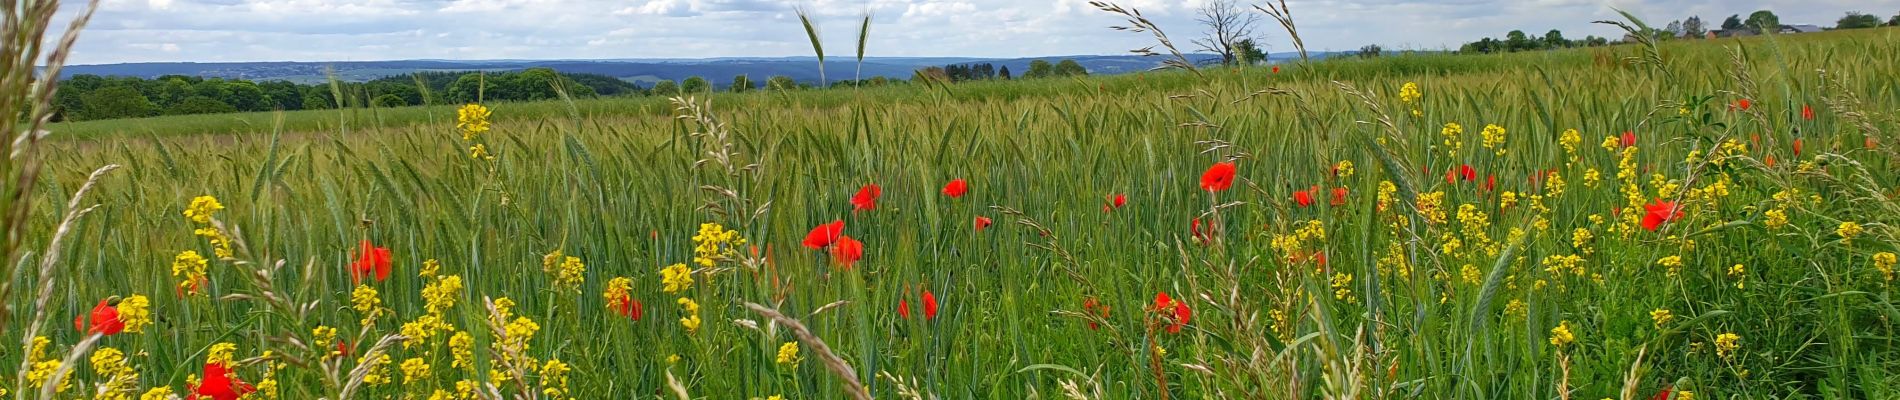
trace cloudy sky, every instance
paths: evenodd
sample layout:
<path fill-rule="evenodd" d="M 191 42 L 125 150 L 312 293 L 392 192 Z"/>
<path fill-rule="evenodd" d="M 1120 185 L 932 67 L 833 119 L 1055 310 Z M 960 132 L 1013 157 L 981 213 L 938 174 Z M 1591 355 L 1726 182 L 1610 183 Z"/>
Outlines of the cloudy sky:
<path fill-rule="evenodd" d="M 178 0 L 104 0 L 72 60 L 78 64 L 161 61 L 357 61 L 411 59 L 587 59 L 810 55 L 810 47 L 792 9 L 802 6 L 816 14 L 827 47 L 836 55 L 854 47 L 857 15 L 868 9 L 875 16 L 868 53 L 875 56 L 967 56 L 1000 57 L 1118 53 L 1152 44 L 1148 36 L 1105 29 L 1121 20 L 1089 6 L 1085 0 Z M 1619 35 L 1615 28 L 1588 22 L 1615 16 L 1612 7 L 1628 10 L 1659 24 L 1697 14 L 1713 26 L 1728 15 L 1769 8 L 1785 22 L 1829 25 L 1847 11 L 1863 11 L 1886 18 L 1900 11 L 1898 0 L 1288 0 L 1311 50 L 1345 50 L 1376 42 L 1388 48 L 1436 49 L 1517 29 L 1538 34 L 1556 27 L 1572 38 Z M 1146 13 L 1181 44 L 1200 33 L 1191 11 L 1206 0 L 1123 0 L 1118 3 Z M 1284 33 L 1263 19 L 1259 31 L 1274 52 L 1293 51 Z M 81 1 L 67 1 L 69 10 Z"/>

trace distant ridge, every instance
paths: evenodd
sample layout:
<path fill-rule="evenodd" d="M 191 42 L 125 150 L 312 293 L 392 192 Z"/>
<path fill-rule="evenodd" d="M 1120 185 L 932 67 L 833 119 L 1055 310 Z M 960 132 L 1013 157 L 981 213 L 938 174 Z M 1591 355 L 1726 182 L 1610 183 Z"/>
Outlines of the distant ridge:
<path fill-rule="evenodd" d="M 411 60 L 311 62 L 177 62 L 71 65 L 62 70 L 62 79 L 81 74 L 151 78 L 172 75 L 264 81 L 287 81 L 304 84 L 325 82 L 331 69 L 343 81 L 356 82 L 426 71 L 506 71 L 545 66 L 563 72 L 600 74 L 646 84 L 660 80 L 680 80 L 693 76 L 704 77 L 716 85 L 725 84 L 737 75 L 745 74 L 755 81 L 762 81 L 771 76 L 784 75 L 801 82 L 816 83 L 819 79 L 816 58 L 808 56 L 798 57 L 731 57 L 696 59 L 500 60 Z M 1129 55 L 1074 55 L 1062 56 L 1011 58 L 940 57 L 867 57 L 863 66 L 863 76 L 908 79 L 916 69 L 951 64 L 990 63 L 1020 76 L 1033 60 L 1060 61 L 1068 58 L 1076 61 L 1094 74 L 1114 74 L 1143 71 L 1160 65 L 1160 58 Z M 829 80 L 852 80 L 857 67 L 854 61 L 830 61 L 825 64 Z M 1188 56 L 1197 62 L 1216 60 L 1218 55 L 1195 54 Z M 1277 61 L 1297 57 L 1292 54 L 1275 53 L 1268 58 Z"/>

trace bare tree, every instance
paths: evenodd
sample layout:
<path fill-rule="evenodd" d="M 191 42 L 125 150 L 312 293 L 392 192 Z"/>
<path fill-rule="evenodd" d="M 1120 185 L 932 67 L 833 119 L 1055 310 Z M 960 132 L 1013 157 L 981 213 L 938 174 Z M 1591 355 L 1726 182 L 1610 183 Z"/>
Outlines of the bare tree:
<path fill-rule="evenodd" d="M 1236 64 L 1239 60 L 1237 49 L 1242 41 L 1253 37 L 1255 25 L 1259 19 L 1257 15 L 1247 12 L 1232 0 L 1216 0 L 1204 3 L 1197 11 L 1196 21 L 1206 28 L 1205 37 L 1191 41 L 1202 50 L 1221 55 L 1223 64 Z"/>

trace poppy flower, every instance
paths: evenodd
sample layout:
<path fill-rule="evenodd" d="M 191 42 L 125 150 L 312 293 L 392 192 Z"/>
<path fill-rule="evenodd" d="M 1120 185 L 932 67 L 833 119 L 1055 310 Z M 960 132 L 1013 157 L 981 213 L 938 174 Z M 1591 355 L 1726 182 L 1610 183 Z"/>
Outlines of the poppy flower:
<path fill-rule="evenodd" d="M 1202 244 L 1205 244 L 1212 241 L 1212 229 L 1211 225 L 1207 230 L 1202 230 L 1202 221 L 1198 218 L 1196 218 L 1191 221 L 1190 232 L 1192 237 Z"/>
<path fill-rule="evenodd" d="M 926 320 L 934 320 L 938 313 L 938 303 L 932 292 L 927 289 L 923 291 L 921 299 L 924 314 Z"/>
<path fill-rule="evenodd" d="M 1342 206 L 1346 204 L 1346 199 L 1349 191 L 1344 187 L 1337 187 L 1332 190 L 1332 196 L 1330 205 L 1335 206 Z"/>
<path fill-rule="evenodd" d="M 1665 385 L 1661 390 L 1650 398 L 1650 400 L 1668 400 L 1671 398 L 1672 388 L 1670 385 Z"/>
<path fill-rule="evenodd" d="M 335 346 L 336 348 L 336 354 L 341 357 L 346 357 L 350 356 L 351 352 L 351 346 L 349 346 L 348 342 L 342 340 L 338 340 Z"/>
<path fill-rule="evenodd" d="M 1172 299 L 1164 292 L 1158 292 L 1152 310 L 1160 314 L 1168 324 L 1167 330 L 1171 333 L 1178 333 L 1191 319 L 1191 310 L 1184 301 L 1177 301 Z"/>
<path fill-rule="evenodd" d="M 1764 158 L 1764 163 L 1766 167 L 1774 167 L 1777 163 L 1776 159 L 1773 155 L 1769 155 Z"/>
<path fill-rule="evenodd" d="M 1815 119 L 1815 114 L 1812 108 L 1808 105 L 1804 105 L 1802 109 L 1802 117 L 1804 120 L 1811 121 Z"/>
<path fill-rule="evenodd" d="M 811 230 L 801 244 L 812 249 L 822 249 L 830 246 L 839 239 L 844 228 L 844 222 L 840 219 L 833 222 L 819 225 Z"/>
<path fill-rule="evenodd" d="M 1742 111 L 1746 111 L 1750 109 L 1753 103 L 1748 99 L 1744 98 L 1738 100 L 1735 107 Z"/>
<path fill-rule="evenodd" d="M 633 299 L 629 296 L 624 296 L 621 301 L 621 305 L 616 310 L 617 313 L 634 321 L 639 321 L 643 315 L 643 305 L 637 300 Z"/>
<path fill-rule="evenodd" d="M 1872 137 L 1868 137 L 1864 139 L 1864 147 L 1867 149 L 1874 149 L 1876 146 L 1876 141 Z"/>
<path fill-rule="evenodd" d="M 1272 72 L 1277 74 L 1278 73 L 1280 72 L 1280 68 L 1279 66 L 1276 66 L 1272 67 Z"/>
<path fill-rule="evenodd" d="M 1496 179 L 1495 175 L 1487 175 L 1485 183 L 1482 185 L 1481 189 L 1488 192 L 1494 189 L 1496 185 Z"/>
<path fill-rule="evenodd" d="M 908 320 L 911 315 L 910 307 L 906 299 L 900 299 L 900 302 L 898 306 L 898 313 L 900 318 Z"/>
<path fill-rule="evenodd" d="M 1664 202 L 1660 200 L 1656 200 L 1651 204 L 1645 205 L 1646 213 L 1642 221 L 1642 225 L 1646 230 L 1653 231 L 1658 230 L 1661 224 L 1675 220 L 1681 217 L 1683 213 L 1675 202 Z"/>
<path fill-rule="evenodd" d="M 1793 141 L 1792 148 L 1795 156 L 1800 156 L 1803 151 L 1803 140 L 1798 138 Z"/>
<path fill-rule="evenodd" d="M 864 244 L 848 236 L 840 236 L 831 248 L 831 255 L 835 261 L 839 264 L 849 268 L 862 258 Z"/>
<path fill-rule="evenodd" d="M 866 184 L 851 198 L 850 202 L 853 206 L 855 211 L 873 210 L 876 206 L 876 200 L 881 194 L 881 188 L 875 184 Z"/>
<path fill-rule="evenodd" d="M 1309 206 L 1314 202 L 1312 195 L 1309 190 L 1300 190 L 1293 193 L 1293 201 L 1300 207 L 1304 208 Z"/>
<path fill-rule="evenodd" d="M 1636 137 L 1633 133 L 1633 131 L 1625 131 L 1622 135 L 1621 139 L 1621 143 L 1623 147 L 1628 147 L 1636 145 Z"/>
<path fill-rule="evenodd" d="M 975 230 L 980 232 L 984 230 L 988 227 L 992 225 L 992 221 L 989 217 L 977 216 L 974 221 Z"/>
<path fill-rule="evenodd" d="M 1317 266 L 1322 267 L 1327 266 L 1328 262 L 1327 255 L 1323 252 L 1319 252 L 1314 255 L 1314 260 Z"/>
<path fill-rule="evenodd" d="M 1232 186 L 1236 169 L 1235 165 L 1230 162 L 1221 162 L 1213 165 L 1203 174 L 1200 180 L 1200 187 L 1204 190 L 1211 192 L 1217 192 L 1227 190 Z"/>
<path fill-rule="evenodd" d="M 1108 305 L 1100 303 L 1095 297 L 1089 297 L 1084 300 L 1083 306 L 1085 313 L 1098 315 L 1100 318 L 1105 319 L 1109 316 L 1110 308 Z M 1089 329 L 1094 330 L 1099 329 L 1099 323 L 1092 319 L 1089 322 Z"/>
<path fill-rule="evenodd" d="M 360 244 L 356 260 L 351 263 L 350 268 L 354 282 L 360 282 L 365 276 L 373 276 L 377 282 L 386 280 L 390 274 L 392 258 L 390 250 L 384 247 L 376 247 L 370 240 L 362 240 Z"/>
<path fill-rule="evenodd" d="M 217 400 L 234 400 L 254 392 L 255 388 L 235 376 L 235 372 L 228 369 L 225 365 L 218 363 L 208 363 L 204 365 L 202 382 L 197 386 L 189 389 L 193 398 Z"/>
<path fill-rule="evenodd" d="M 75 329 L 92 334 L 99 334 L 109 336 L 123 332 L 125 325 L 121 319 L 116 308 L 109 299 L 101 299 L 95 308 L 90 311 L 90 324 L 87 323 L 87 315 L 76 316 L 74 321 Z"/>
<path fill-rule="evenodd" d="M 1104 213 L 1114 209 L 1122 208 L 1127 202 L 1125 194 L 1114 194 L 1107 197 L 1104 207 Z"/>
<path fill-rule="evenodd" d="M 942 190 L 943 194 L 952 198 L 959 198 L 966 194 L 968 190 L 967 182 L 963 179 L 959 178 L 951 181 L 944 186 Z"/>
<path fill-rule="evenodd" d="M 1474 168 L 1467 164 L 1465 164 L 1460 166 L 1460 175 L 1463 180 L 1468 182 L 1475 181 L 1477 175 Z"/>

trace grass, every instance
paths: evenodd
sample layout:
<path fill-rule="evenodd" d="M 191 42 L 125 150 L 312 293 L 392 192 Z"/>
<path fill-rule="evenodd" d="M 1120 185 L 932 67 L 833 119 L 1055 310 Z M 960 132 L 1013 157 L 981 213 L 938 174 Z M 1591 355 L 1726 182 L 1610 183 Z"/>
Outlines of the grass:
<path fill-rule="evenodd" d="M 1667 386 L 1705 398 L 1888 398 L 1896 396 L 1893 288 L 1873 259 L 1896 248 L 1895 171 L 1900 31 L 1882 30 L 1664 44 L 1660 70 L 1626 64 L 1636 46 L 1489 56 L 1423 56 L 1331 61 L 1283 69 L 1209 70 L 1205 79 L 1182 73 L 765 94 L 719 94 L 686 105 L 653 98 L 493 105 L 493 129 L 465 142 L 450 107 L 283 113 L 180 117 L 58 125 L 36 217 L 49 227 L 69 194 L 99 165 L 122 164 L 95 188 L 99 208 L 78 223 L 56 273 L 74 283 L 58 286 L 49 338 L 57 355 L 83 337 L 59 322 L 110 296 L 148 295 L 156 325 L 99 342 L 130 355 L 140 391 L 161 386 L 182 392 L 217 342 L 236 344 L 236 375 L 251 383 L 269 380 L 280 398 L 419 397 L 520 370 L 488 396 L 562 389 L 570 397 L 837 398 L 856 380 L 874 397 L 1013 398 L 1647 398 Z M 203 294 L 180 294 L 170 265 L 180 251 L 214 252 L 182 212 L 202 194 L 225 205 L 213 221 L 240 244 L 232 257 L 213 261 Z M 708 222 L 735 231 L 746 243 L 715 248 L 710 266 L 695 266 L 691 289 L 666 293 L 661 268 L 695 261 L 695 235 Z M 464 283 L 436 329 L 403 330 L 425 316 L 425 259 Z M 865 246 L 862 260 L 847 268 L 827 252 L 799 246 L 812 227 L 837 219 Z M 388 280 L 353 283 L 349 269 L 363 239 L 391 249 L 394 269 Z M 631 277 L 630 297 L 645 306 L 638 321 L 614 312 L 602 292 L 613 277 Z M 585 263 L 584 283 L 567 289 L 543 263 L 555 251 Z M 1233 189 L 1209 193 L 1198 182 L 1211 165 L 1232 161 L 1239 168 Z M 1677 200 L 1685 213 L 1654 231 L 1641 227 L 1645 204 Z M 525 349 L 491 345 L 505 341 L 514 316 L 538 325 Z M 474 338 L 474 367 L 452 368 L 454 331 Z M 384 311 L 365 324 L 350 296 L 372 287 Z M 1177 334 L 1175 313 L 1149 311 L 1160 292 L 1193 310 Z M 876 209 L 853 212 L 850 200 L 867 183 L 883 187 Z M 350 356 L 313 344 L 317 326 L 337 328 Z M 82 365 L 68 394 L 89 393 L 105 376 Z M 484 301 L 504 296 L 517 305 L 496 325 Z M 759 303 L 803 324 L 775 323 L 743 304 Z M 969 195 L 950 199 L 938 190 L 957 177 L 969 182 Z M 431 366 L 430 377 L 405 377 L 400 365 L 412 358 Z M 538 368 L 556 359 L 572 367 L 564 384 Z M 1626 131 L 1636 136 L 1635 150 L 1597 145 Z M 801 363 L 777 363 L 779 348 L 799 341 Z M 925 290 L 942 305 L 934 319 L 921 316 Z M 1471 165 L 1478 182 L 1444 179 L 1461 165 Z M 1502 144 L 1484 146 L 1486 125 L 1503 127 Z M 390 355 L 387 366 L 360 367 L 369 352 Z M 825 341 L 838 359 L 827 364 L 810 339 Z M 1835 232 L 1844 220 L 1865 228 L 1851 239 Z M 471 160 L 467 147 L 478 142 L 496 157 Z M 1417 102 L 1399 100 L 1408 81 L 1422 89 Z M 1317 204 L 1299 206 L 1295 192 L 1313 188 Z M 1465 128 L 1448 142 L 1440 129 L 1449 121 Z M 1567 150 L 1559 139 L 1572 128 L 1582 140 Z M 1103 210 L 1113 194 L 1126 194 L 1127 206 Z M 44 249 L 48 234 L 27 239 L 27 249 Z M 704 324 L 689 332 L 680 320 L 693 314 Z M 1766 223 L 1770 210 L 1788 216 L 1786 225 Z M 1574 341 L 1551 340 L 1563 325 Z M 13 276 L 23 288 L 40 275 Z M 1658 260 L 1681 259 L 1674 273 Z"/>

